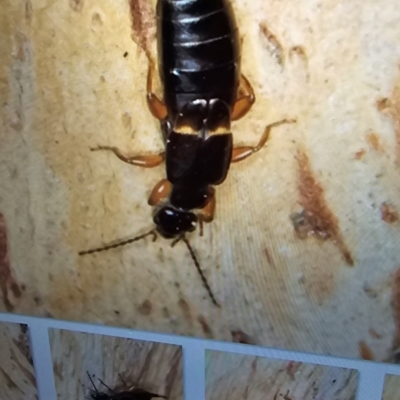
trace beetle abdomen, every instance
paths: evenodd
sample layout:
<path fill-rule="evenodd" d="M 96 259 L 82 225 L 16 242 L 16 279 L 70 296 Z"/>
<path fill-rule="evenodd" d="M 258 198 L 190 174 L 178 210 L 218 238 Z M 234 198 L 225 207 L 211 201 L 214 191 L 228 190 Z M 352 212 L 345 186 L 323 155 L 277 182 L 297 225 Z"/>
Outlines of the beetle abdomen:
<path fill-rule="evenodd" d="M 164 99 L 167 105 L 174 111 L 179 110 L 181 105 L 196 98 L 219 98 L 232 107 L 235 98 L 239 75 L 239 62 L 240 54 L 238 33 L 234 16 L 230 5 L 227 0 L 159 0 L 157 6 L 158 28 L 158 50 L 160 73 L 164 86 Z"/>

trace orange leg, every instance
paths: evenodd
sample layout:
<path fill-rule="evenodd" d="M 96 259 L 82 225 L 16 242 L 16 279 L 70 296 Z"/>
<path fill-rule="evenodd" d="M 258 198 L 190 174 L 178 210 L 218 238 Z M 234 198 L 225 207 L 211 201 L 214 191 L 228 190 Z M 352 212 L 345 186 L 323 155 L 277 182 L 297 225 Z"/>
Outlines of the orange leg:
<path fill-rule="evenodd" d="M 171 190 L 171 183 L 166 179 L 162 179 L 155 185 L 149 197 L 148 202 L 149 206 L 154 206 L 158 204 L 163 200 L 168 197 L 169 194 Z"/>
<path fill-rule="evenodd" d="M 123 161 L 132 165 L 138 166 L 146 168 L 151 168 L 155 167 L 159 165 L 164 161 L 165 155 L 164 153 L 152 155 L 148 155 L 128 156 L 125 155 L 117 148 L 109 146 L 99 146 L 95 148 L 91 148 L 91 151 L 97 151 L 101 150 L 112 151 L 117 157 Z"/>
<path fill-rule="evenodd" d="M 153 77 L 155 68 L 154 63 L 150 58 L 149 60 L 149 64 L 147 80 L 147 103 L 150 111 L 155 118 L 162 120 L 167 117 L 167 109 L 165 105 L 157 96 L 153 91 Z"/>
<path fill-rule="evenodd" d="M 200 226 L 200 236 L 203 236 L 203 223 L 209 223 L 213 221 L 215 212 L 216 204 L 215 191 L 213 190 L 209 193 L 210 198 L 205 207 L 198 212 L 200 213 L 197 214 Z"/>
<path fill-rule="evenodd" d="M 241 119 L 251 108 L 255 101 L 255 96 L 254 91 L 250 83 L 244 75 L 241 75 L 240 84 L 244 90 L 246 94 L 237 99 L 232 111 L 231 120 L 233 121 Z"/>
<path fill-rule="evenodd" d="M 293 119 L 286 119 L 271 124 L 266 127 L 262 136 L 259 142 L 256 146 L 241 146 L 233 149 L 232 154 L 232 162 L 238 162 L 243 160 L 262 149 L 268 140 L 270 133 L 271 129 L 280 125 L 288 123 L 294 123 L 297 121 Z"/>

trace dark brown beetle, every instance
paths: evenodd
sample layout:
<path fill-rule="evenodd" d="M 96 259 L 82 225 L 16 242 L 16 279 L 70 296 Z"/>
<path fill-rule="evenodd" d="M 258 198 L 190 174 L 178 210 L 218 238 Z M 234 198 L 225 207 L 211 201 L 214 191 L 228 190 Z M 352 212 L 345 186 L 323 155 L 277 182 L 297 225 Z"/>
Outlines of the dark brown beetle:
<path fill-rule="evenodd" d="M 99 378 L 99 381 L 104 387 L 108 389 L 108 393 L 100 392 L 96 387 L 89 373 L 87 372 L 90 381 L 94 389 L 90 396 L 92 400 L 150 400 L 153 398 L 162 398 L 167 399 L 167 397 L 149 392 L 134 386 L 123 391 L 117 391 L 111 388 L 107 385 Z"/>
<path fill-rule="evenodd" d="M 154 186 L 147 203 L 154 207 L 153 220 L 157 228 L 134 239 L 79 253 L 86 254 L 118 247 L 157 233 L 166 238 L 185 241 L 206 288 L 214 304 L 218 305 L 185 234 L 194 231 L 199 222 L 201 236 L 203 232 L 202 224 L 213 221 L 215 209 L 215 191 L 213 187 L 224 182 L 231 164 L 245 159 L 260 150 L 266 143 L 272 128 L 294 120 L 284 120 L 268 125 L 257 145 L 234 147 L 231 122 L 240 119 L 249 111 L 255 100 L 254 92 L 249 82 L 240 72 L 240 47 L 238 30 L 232 8 L 227 0 L 157 0 L 157 15 L 158 65 L 163 88 L 163 102 L 153 92 L 154 63 L 150 58 L 147 82 L 147 102 L 152 115 L 160 121 L 166 152 L 153 155 L 128 156 L 116 147 L 100 146 L 91 150 L 110 150 L 120 159 L 132 165 L 148 168 L 155 167 L 166 161 L 166 177 Z"/>

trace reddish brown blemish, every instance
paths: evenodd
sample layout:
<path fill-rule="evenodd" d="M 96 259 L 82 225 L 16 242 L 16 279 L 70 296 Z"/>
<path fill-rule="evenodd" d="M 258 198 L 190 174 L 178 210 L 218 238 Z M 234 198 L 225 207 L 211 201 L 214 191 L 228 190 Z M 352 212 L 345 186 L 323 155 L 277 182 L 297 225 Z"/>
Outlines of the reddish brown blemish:
<path fill-rule="evenodd" d="M 304 239 L 310 236 L 314 236 L 321 240 L 326 240 L 331 239 L 342 253 L 344 259 L 348 265 L 353 266 L 354 262 L 353 258 L 341 234 L 338 219 L 329 208 L 324 196 L 324 191 L 313 175 L 308 157 L 304 152 L 298 151 L 297 157 L 299 169 L 299 202 L 303 208 L 302 212 L 291 216 L 297 237 Z"/>
<path fill-rule="evenodd" d="M 391 96 L 388 98 L 379 99 L 376 104 L 378 110 L 392 119 L 394 127 L 396 142 L 396 159 L 398 164 L 400 164 L 400 74 L 399 74 L 395 83 Z"/>
<path fill-rule="evenodd" d="M 181 299 L 178 301 L 178 305 L 181 309 L 187 321 L 189 321 L 191 324 L 192 322 L 192 317 L 190 307 L 188 303 L 183 299 Z"/>
<path fill-rule="evenodd" d="M 138 310 L 140 313 L 141 314 L 147 316 L 151 314 L 152 310 L 152 303 L 147 299 L 145 300 L 144 300 L 142 304 L 139 305 Z"/>
<path fill-rule="evenodd" d="M 207 322 L 204 316 L 200 315 L 198 318 L 198 322 L 199 322 L 206 337 L 211 338 L 213 337 L 212 329 L 211 328 Z"/>
<path fill-rule="evenodd" d="M 256 344 L 254 339 L 250 336 L 244 332 L 240 330 L 232 330 L 231 333 L 232 337 L 232 341 L 236 343 L 247 344 L 255 345 Z"/>
<path fill-rule="evenodd" d="M 395 332 L 393 342 L 393 349 L 396 349 L 400 347 L 400 268 L 399 266 L 393 274 L 392 279 L 392 294 L 391 298 L 392 312 L 393 317 L 395 326 Z"/>
<path fill-rule="evenodd" d="M 297 371 L 302 364 L 303 363 L 297 363 L 293 361 L 290 361 L 286 369 L 287 374 L 293 382 L 294 380 L 295 382 L 296 378 L 295 375 Z"/>
<path fill-rule="evenodd" d="M 380 139 L 376 133 L 370 133 L 366 135 L 366 140 L 369 145 L 376 151 L 381 152 L 384 150 L 380 141 Z"/>
<path fill-rule="evenodd" d="M 266 38 L 267 42 L 267 48 L 271 55 L 275 57 L 277 61 L 280 66 L 284 66 L 285 61 L 284 56 L 284 52 L 283 47 L 277 38 L 269 29 L 265 23 L 262 23 L 259 25 L 261 34 Z"/>
<path fill-rule="evenodd" d="M 147 0 L 131 0 L 129 1 L 132 19 L 132 38 L 137 45 L 144 51 L 148 58 L 151 58 L 151 54 L 150 49 L 151 43 L 154 38 L 155 34 L 155 26 L 154 22 L 155 18 L 153 10 L 150 4 Z"/>
<path fill-rule="evenodd" d="M 275 263 L 271 254 L 268 248 L 266 247 L 268 246 L 265 246 L 264 251 L 265 255 L 267 259 L 268 263 L 270 266 L 275 268 Z"/>
<path fill-rule="evenodd" d="M 62 372 L 63 368 L 59 363 L 55 362 L 53 365 L 53 371 L 55 376 L 61 381 L 63 381 L 63 376 Z"/>
<path fill-rule="evenodd" d="M 375 328 L 370 328 L 369 331 L 370 336 L 375 339 L 381 339 L 382 337 L 383 336 L 374 329 Z"/>
<path fill-rule="evenodd" d="M 15 297 L 21 297 L 21 292 L 19 287 L 11 273 L 11 269 L 10 265 L 8 252 L 7 233 L 5 220 L 3 215 L 0 213 L 0 287 L 3 297 L 3 302 L 6 308 L 6 310 L 10 312 L 14 310 L 14 307 L 11 303 L 9 296 L 9 289 L 14 293 Z"/>
<path fill-rule="evenodd" d="M 372 351 L 368 345 L 363 341 L 360 341 L 359 344 L 358 344 L 360 357 L 364 360 L 368 360 L 372 361 L 375 360 L 375 357 Z"/>
<path fill-rule="evenodd" d="M 363 158 L 365 156 L 366 152 L 366 151 L 367 150 L 363 149 L 356 152 L 354 156 L 355 160 L 359 160 Z"/>
<path fill-rule="evenodd" d="M 380 207 L 381 217 L 382 220 L 388 224 L 392 224 L 398 221 L 399 219 L 399 215 L 392 205 L 386 202 L 383 202 Z"/>

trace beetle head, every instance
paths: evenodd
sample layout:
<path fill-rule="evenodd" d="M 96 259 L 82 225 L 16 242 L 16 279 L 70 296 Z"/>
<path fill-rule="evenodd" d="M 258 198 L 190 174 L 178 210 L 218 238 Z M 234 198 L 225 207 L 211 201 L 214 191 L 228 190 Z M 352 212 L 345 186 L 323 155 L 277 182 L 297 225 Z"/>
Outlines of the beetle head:
<path fill-rule="evenodd" d="M 195 230 L 197 223 L 198 219 L 196 215 L 192 212 L 188 211 L 182 211 L 177 209 L 170 206 L 165 206 L 157 210 L 153 218 L 157 231 L 165 238 L 172 238 L 180 236 L 187 232 L 191 232 Z"/>

